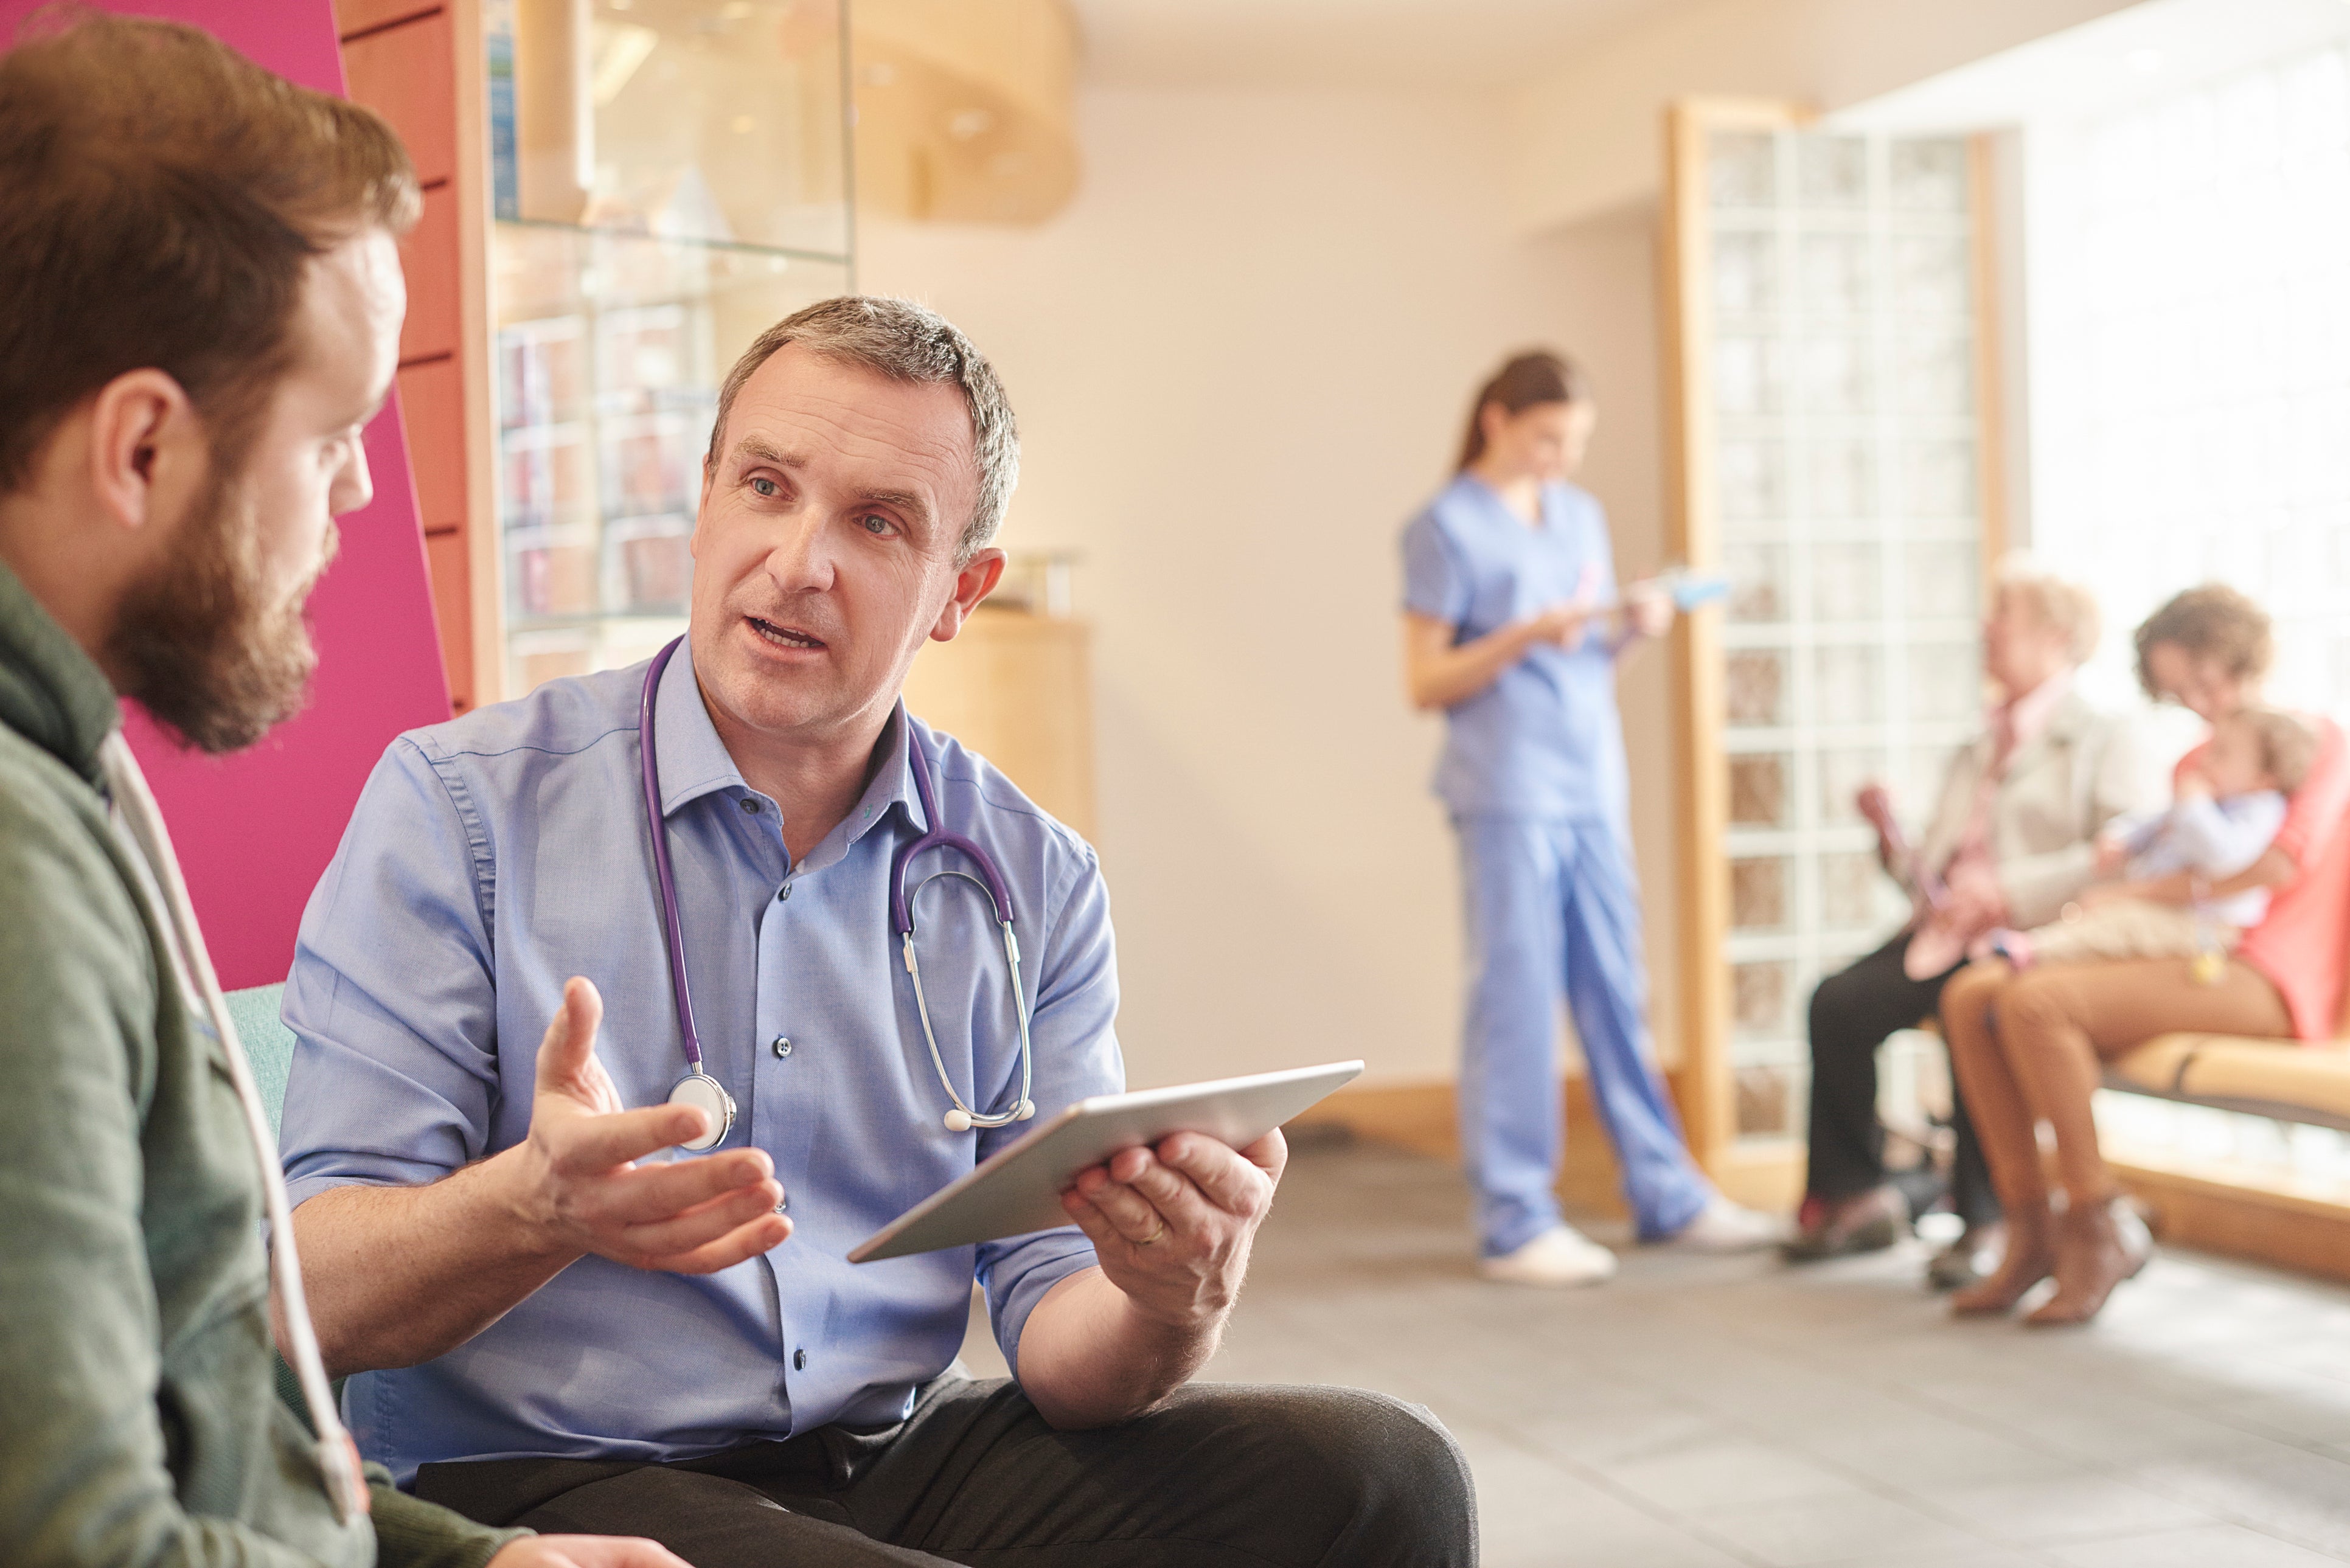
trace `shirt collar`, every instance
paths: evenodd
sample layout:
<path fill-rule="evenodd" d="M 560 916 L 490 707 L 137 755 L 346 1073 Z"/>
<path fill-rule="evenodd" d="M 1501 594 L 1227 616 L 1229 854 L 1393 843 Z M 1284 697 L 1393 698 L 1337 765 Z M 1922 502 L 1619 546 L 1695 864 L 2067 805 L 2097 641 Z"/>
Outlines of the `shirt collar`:
<path fill-rule="evenodd" d="M 2047 727 L 2058 708 L 2072 689 L 2073 672 L 2068 670 L 2061 671 L 2006 705 L 2007 717 L 2012 729 L 2013 745 L 2019 747 L 2038 737 Z"/>
<path fill-rule="evenodd" d="M 724 792 L 752 793 L 712 722 L 692 670 L 691 642 L 681 644 L 660 678 L 657 696 L 654 741 L 664 818 L 704 795 Z M 882 761 L 842 826 L 850 845 L 889 815 L 889 805 L 900 805 L 918 832 L 928 831 L 908 759 L 912 722 L 900 699 L 882 733 Z"/>
<path fill-rule="evenodd" d="M 106 675 L 7 566 L 0 564 L 0 722 L 60 759 L 93 786 L 99 783 L 99 748 L 121 722 L 117 697 Z"/>

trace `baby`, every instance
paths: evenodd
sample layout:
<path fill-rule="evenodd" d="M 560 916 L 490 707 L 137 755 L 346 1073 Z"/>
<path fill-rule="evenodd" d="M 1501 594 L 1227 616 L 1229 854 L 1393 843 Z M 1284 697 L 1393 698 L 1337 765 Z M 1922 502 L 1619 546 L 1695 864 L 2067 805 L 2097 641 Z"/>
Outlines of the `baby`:
<path fill-rule="evenodd" d="M 2117 819 L 2099 836 L 2098 873 L 2141 881 L 2189 872 L 2199 891 L 2191 906 L 2126 898 L 2068 908 L 2066 919 L 2029 931 L 1995 930 L 1982 940 L 1983 951 L 2005 956 L 2012 966 L 2187 956 L 2217 971 L 2219 956 L 2234 949 L 2242 931 L 2264 918 L 2271 895 L 2261 888 L 2216 898 L 2199 896 L 2200 885 L 2230 877 L 2251 866 L 2274 839 L 2287 814 L 2287 795 L 2303 783 L 2314 757 L 2316 739 L 2295 717 L 2276 710 L 2247 709 L 2216 722 L 2205 751 L 2179 774 L 2177 803 L 2166 811 Z"/>

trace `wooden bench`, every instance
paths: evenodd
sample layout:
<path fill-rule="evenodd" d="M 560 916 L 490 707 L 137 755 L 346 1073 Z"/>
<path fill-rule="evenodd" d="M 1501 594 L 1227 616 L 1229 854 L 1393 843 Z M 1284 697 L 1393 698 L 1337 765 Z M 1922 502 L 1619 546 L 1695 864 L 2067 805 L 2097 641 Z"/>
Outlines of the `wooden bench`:
<path fill-rule="evenodd" d="M 2318 1044 L 2179 1032 L 2158 1036 L 2107 1065 L 2103 1078 L 2106 1088 L 2214 1108 L 2350 1131 L 2350 1040 Z"/>

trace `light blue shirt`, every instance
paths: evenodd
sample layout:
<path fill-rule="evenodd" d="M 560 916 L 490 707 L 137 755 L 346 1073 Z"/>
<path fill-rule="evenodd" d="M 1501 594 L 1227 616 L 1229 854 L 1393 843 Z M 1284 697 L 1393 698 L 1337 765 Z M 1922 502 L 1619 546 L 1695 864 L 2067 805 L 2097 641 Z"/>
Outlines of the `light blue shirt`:
<path fill-rule="evenodd" d="M 1614 648 L 1596 628 L 1570 649 L 1538 643 L 1484 691 L 1447 710 L 1447 741 L 1434 782 L 1436 792 L 1455 815 L 1499 815 L 1552 819 L 1596 818 L 1621 826 L 1627 816 L 1628 784 L 1616 693 Z M 1463 472 L 1408 525 L 1402 537 L 1406 609 L 1451 624 L 1456 647 L 1575 597 L 1585 586 L 1601 603 L 1614 599 L 1617 586 L 1604 513 L 1590 493 L 1563 482 L 1543 487 L 1540 526 L 1530 526 L 1486 483 Z"/>
<path fill-rule="evenodd" d="M 707 1277 L 650 1272 L 585 1256 L 468 1344 L 420 1366 L 352 1376 L 344 1403 L 359 1447 L 406 1482 L 423 1461 L 536 1455 L 674 1459 L 835 1424 L 886 1426 L 958 1353 L 974 1278 L 986 1288 L 998 1344 L 1014 1366 L 1027 1314 L 1055 1282 L 1096 1262 L 1092 1246 L 1073 1228 L 860 1266 L 844 1260 L 852 1245 L 1035 1125 L 951 1134 L 890 921 L 887 889 L 893 850 L 925 828 L 904 747 L 923 746 L 948 825 L 987 847 L 1008 881 L 1034 1015 L 1035 1097 L 1042 1118 L 1079 1097 L 1122 1088 L 1112 929 L 1096 854 L 981 758 L 898 711 L 861 801 L 797 867 L 788 866 L 775 802 L 748 788 L 714 731 L 682 648 L 662 678 L 654 734 L 697 1024 L 708 1065 L 741 1108 L 727 1147 L 751 1142 L 772 1155 L 795 1231 L 774 1252 Z M 568 975 L 588 976 L 606 1002 L 598 1054 L 629 1106 L 660 1103 L 683 1072 L 639 774 L 639 668 L 571 680 L 396 740 L 378 766 L 304 918 L 284 1014 L 296 1036 L 281 1147 L 295 1204 L 338 1185 L 428 1183 L 523 1141 L 530 1121 L 537 1050 Z M 1018 1096 L 1018 1045 L 1000 935 L 977 890 L 951 877 L 920 896 L 915 913 L 924 981 L 949 1075 L 972 1106 L 997 1110 Z M 962 858 L 931 851 L 910 868 L 912 880 Z"/>

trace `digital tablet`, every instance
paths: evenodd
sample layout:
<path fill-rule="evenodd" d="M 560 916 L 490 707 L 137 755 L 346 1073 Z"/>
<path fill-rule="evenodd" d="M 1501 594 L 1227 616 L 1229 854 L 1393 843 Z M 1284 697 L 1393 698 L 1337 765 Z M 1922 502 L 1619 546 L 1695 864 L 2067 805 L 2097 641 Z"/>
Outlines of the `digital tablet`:
<path fill-rule="evenodd" d="M 1059 1197 L 1079 1173 L 1127 1148 L 1153 1144 L 1179 1131 L 1201 1132 L 1236 1148 L 1244 1147 L 1359 1075 L 1364 1064 L 1352 1061 L 1215 1081 L 1091 1097 L 1075 1103 L 897 1219 L 847 1253 L 850 1262 L 861 1263 L 992 1240 L 1069 1224 Z"/>

